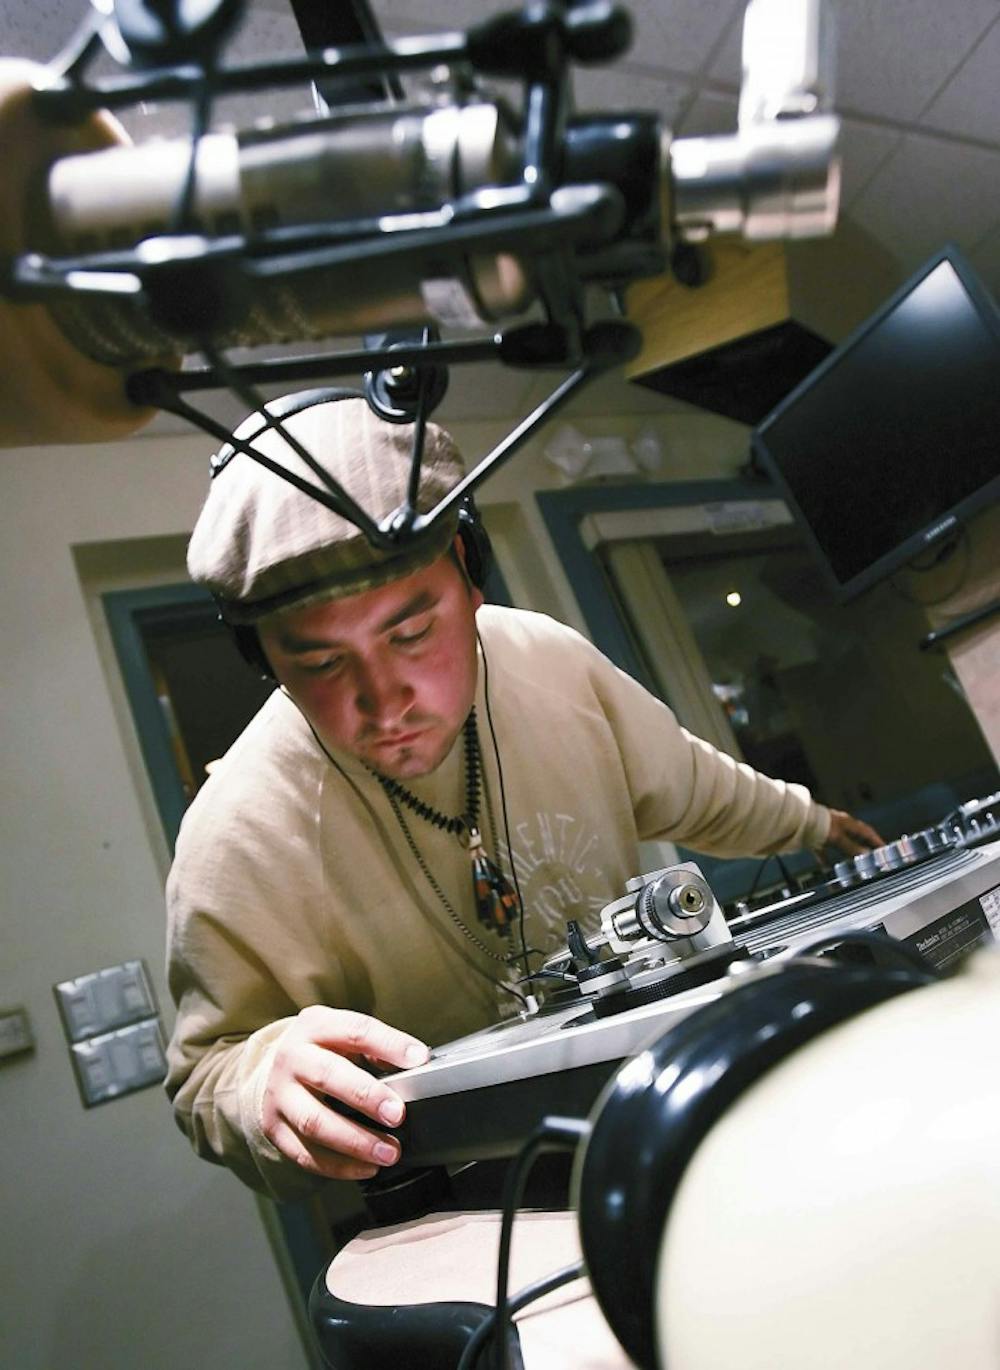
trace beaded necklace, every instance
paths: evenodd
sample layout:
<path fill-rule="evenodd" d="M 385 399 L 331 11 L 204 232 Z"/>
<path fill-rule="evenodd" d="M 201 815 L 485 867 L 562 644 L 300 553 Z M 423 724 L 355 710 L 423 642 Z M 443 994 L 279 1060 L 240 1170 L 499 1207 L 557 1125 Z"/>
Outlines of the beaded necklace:
<path fill-rule="evenodd" d="M 476 911 L 481 924 L 509 939 L 519 913 L 519 901 L 506 877 L 486 854 L 479 825 L 479 813 L 482 788 L 482 762 L 474 707 L 463 728 L 466 790 L 465 812 L 460 815 L 449 816 L 418 798 L 397 780 L 372 772 L 386 795 L 409 848 L 435 893 L 454 922 L 468 938 L 493 959 L 506 963 L 511 959 L 509 955 L 499 955 L 485 944 L 464 923 L 435 879 L 414 838 L 400 806 L 404 806 L 435 827 L 456 836 L 469 855 Z"/>

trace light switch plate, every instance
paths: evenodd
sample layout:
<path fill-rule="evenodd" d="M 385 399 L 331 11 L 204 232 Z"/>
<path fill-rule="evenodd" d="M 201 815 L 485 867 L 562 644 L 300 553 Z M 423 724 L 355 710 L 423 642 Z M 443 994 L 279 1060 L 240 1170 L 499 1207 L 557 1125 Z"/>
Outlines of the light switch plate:
<path fill-rule="evenodd" d="M 165 1076 L 167 1065 L 158 1021 L 153 1018 L 71 1045 L 70 1052 L 83 1103 L 88 1108 L 143 1088 L 161 1083 Z"/>
<path fill-rule="evenodd" d="M 141 1020 L 157 1016 L 157 1009 L 153 989 L 144 963 L 140 960 L 133 960 L 59 983 L 53 987 L 67 1039 L 72 1043 L 91 1038 Z"/>

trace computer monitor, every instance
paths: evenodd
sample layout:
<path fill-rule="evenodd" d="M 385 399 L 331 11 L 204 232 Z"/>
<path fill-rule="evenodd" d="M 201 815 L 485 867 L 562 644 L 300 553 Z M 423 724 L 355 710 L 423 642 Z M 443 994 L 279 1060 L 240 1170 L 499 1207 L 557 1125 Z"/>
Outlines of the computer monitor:
<path fill-rule="evenodd" d="M 848 600 L 951 535 L 973 511 L 1000 497 L 1000 311 L 958 250 L 950 246 L 937 253 L 895 295 L 812 372 L 755 430 L 752 443 L 759 462 L 775 479 L 825 569 L 827 582 L 839 599 Z"/>

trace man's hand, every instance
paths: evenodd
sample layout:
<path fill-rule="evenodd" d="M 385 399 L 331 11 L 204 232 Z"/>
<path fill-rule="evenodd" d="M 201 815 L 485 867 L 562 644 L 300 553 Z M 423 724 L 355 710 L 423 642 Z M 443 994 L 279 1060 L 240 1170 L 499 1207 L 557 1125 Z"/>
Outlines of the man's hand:
<path fill-rule="evenodd" d="M 863 821 L 844 811 L 832 809 L 830 829 L 827 838 L 827 843 L 837 848 L 847 856 L 855 856 L 872 848 L 885 845 L 885 841 L 876 830 Z"/>
<path fill-rule="evenodd" d="M 324 1101 L 325 1095 L 390 1128 L 399 1125 L 405 1113 L 403 1101 L 386 1085 L 354 1062 L 359 1057 L 403 1068 L 424 1063 L 430 1054 L 425 1044 L 377 1020 L 359 1013 L 316 1005 L 303 1009 L 279 1039 L 263 1102 L 263 1131 L 280 1153 L 311 1173 L 337 1179 L 367 1179 L 375 1175 L 379 1167 L 394 1164 L 400 1156 L 400 1143 L 383 1132 L 371 1131 L 334 1111 Z"/>

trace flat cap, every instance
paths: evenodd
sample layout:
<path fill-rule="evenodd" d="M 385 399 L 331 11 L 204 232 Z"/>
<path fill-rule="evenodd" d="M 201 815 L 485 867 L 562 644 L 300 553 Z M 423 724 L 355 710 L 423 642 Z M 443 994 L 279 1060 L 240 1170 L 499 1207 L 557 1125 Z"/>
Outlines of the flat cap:
<path fill-rule="evenodd" d="M 401 578 L 431 563 L 448 549 L 458 527 L 457 510 L 426 538 L 387 550 L 373 548 L 359 528 L 245 454 L 225 449 L 215 458 L 212 484 L 188 546 L 188 570 L 193 580 L 211 590 L 232 623 L 251 623 L 283 609 L 360 593 Z M 285 414 L 282 427 L 309 452 L 377 524 L 404 502 L 410 476 L 413 426 L 387 423 L 376 416 L 363 398 L 341 398 L 310 403 L 308 393 L 269 404 L 267 410 Z M 463 460 L 448 433 L 430 422 L 427 426 L 416 509 L 429 512 L 464 476 Z M 233 434 L 287 470 L 317 486 L 319 479 L 259 412 L 246 419 Z"/>

